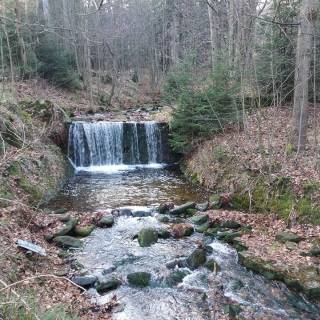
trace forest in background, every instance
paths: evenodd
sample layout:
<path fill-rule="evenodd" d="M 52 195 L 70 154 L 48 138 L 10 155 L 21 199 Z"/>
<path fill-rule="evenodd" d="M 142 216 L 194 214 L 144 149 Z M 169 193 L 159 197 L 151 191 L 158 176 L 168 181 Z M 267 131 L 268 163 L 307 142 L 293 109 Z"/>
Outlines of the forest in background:
<path fill-rule="evenodd" d="M 317 17 L 318 1 L 282 0 L 202 0 L 198 1 L 148 0 L 122 1 L 112 0 L 99 1 L 57 0 L 4 0 L 0 5 L 0 58 L 1 63 L 0 76 L 3 84 L 42 78 L 58 87 L 73 91 L 85 91 L 90 105 L 99 105 L 106 109 L 112 105 L 115 93 L 123 84 L 121 80 L 124 76 L 132 83 L 147 82 L 148 93 L 157 99 L 160 92 L 164 102 L 174 105 L 172 144 L 175 149 L 182 152 L 190 151 L 190 141 L 197 141 L 215 132 L 222 131 L 223 125 L 235 122 L 242 126 L 248 113 L 265 106 L 281 106 L 295 102 L 293 120 L 293 133 L 296 137 L 290 143 L 298 150 L 305 148 L 305 132 L 309 114 L 314 114 L 320 93 L 319 86 L 320 69 L 319 65 L 320 27 Z M 314 112 L 303 110 L 306 100 L 314 104 Z"/>

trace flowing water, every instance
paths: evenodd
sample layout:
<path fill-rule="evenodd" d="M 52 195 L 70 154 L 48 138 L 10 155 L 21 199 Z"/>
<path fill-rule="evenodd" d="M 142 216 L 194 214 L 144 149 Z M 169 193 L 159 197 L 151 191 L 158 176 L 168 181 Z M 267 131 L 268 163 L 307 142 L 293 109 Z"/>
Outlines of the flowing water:
<path fill-rule="evenodd" d="M 281 283 L 267 280 L 248 271 L 239 265 L 236 251 L 227 245 L 216 240 L 197 233 L 184 239 L 160 239 L 156 244 L 146 248 L 140 247 L 135 236 L 142 227 L 168 228 L 168 225 L 158 222 L 152 208 L 165 201 L 179 204 L 191 200 L 199 202 L 204 201 L 207 195 L 186 182 L 177 171 L 160 163 L 163 155 L 164 136 L 160 134 L 156 123 L 133 124 L 111 123 L 75 123 L 70 127 L 69 156 L 76 168 L 75 174 L 52 206 L 65 207 L 79 211 L 106 211 L 121 207 L 128 207 L 149 212 L 149 216 L 139 218 L 123 216 L 117 217 L 115 225 L 109 229 L 97 229 L 84 240 L 86 246 L 75 255 L 79 261 L 89 273 L 101 277 L 106 274 L 121 279 L 123 283 L 118 289 L 102 296 L 98 295 L 94 289 L 90 289 L 91 297 L 101 303 L 106 303 L 116 295 L 120 305 L 114 310 L 113 320 L 199 320 L 216 319 L 215 312 L 218 305 L 230 301 L 240 304 L 243 310 L 242 316 L 246 319 L 319 319 L 320 307 L 305 301 L 302 297 L 291 292 Z M 216 274 L 204 268 L 200 268 L 194 271 L 182 267 L 178 269 L 187 274 L 182 282 L 173 286 L 166 281 L 172 270 L 167 266 L 169 262 L 187 257 L 197 246 L 200 240 L 213 249 L 208 258 L 214 258 L 222 270 Z M 151 285 L 143 289 L 130 287 L 126 282 L 126 277 L 130 272 L 144 271 L 152 274 Z"/>

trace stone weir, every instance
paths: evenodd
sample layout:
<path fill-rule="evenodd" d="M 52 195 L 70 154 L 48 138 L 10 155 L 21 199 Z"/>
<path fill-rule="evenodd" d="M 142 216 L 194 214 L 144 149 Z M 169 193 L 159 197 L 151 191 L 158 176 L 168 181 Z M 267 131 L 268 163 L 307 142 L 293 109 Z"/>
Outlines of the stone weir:
<path fill-rule="evenodd" d="M 104 121 L 98 122 L 88 122 L 78 121 L 71 123 L 69 127 L 68 150 L 68 155 L 73 164 L 77 167 L 104 166 L 105 165 L 119 165 L 123 164 L 128 165 L 151 164 L 162 163 L 170 163 L 174 162 L 174 156 L 170 148 L 168 141 L 169 128 L 167 123 L 162 123 L 150 121 L 144 122 L 108 122 Z"/>

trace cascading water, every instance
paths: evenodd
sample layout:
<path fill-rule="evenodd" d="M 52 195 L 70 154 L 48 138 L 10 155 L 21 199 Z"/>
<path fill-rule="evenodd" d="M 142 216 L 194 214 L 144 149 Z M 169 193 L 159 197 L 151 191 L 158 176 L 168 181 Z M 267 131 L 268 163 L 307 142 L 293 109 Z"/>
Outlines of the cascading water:
<path fill-rule="evenodd" d="M 69 131 L 69 138 L 68 155 L 75 167 L 86 168 L 99 166 L 130 165 L 155 164 L 164 162 L 164 156 L 162 150 L 163 133 L 159 124 L 155 122 L 148 122 L 140 123 L 132 122 L 128 123 L 118 122 L 99 122 L 95 123 L 75 122 L 71 124 Z"/>

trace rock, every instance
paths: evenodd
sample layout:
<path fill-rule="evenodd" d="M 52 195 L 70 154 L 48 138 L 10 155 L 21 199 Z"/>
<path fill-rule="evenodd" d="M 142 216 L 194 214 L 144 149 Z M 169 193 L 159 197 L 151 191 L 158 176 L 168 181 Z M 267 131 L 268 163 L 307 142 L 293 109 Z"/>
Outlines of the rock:
<path fill-rule="evenodd" d="M 209 202 L 204 202 L 206 203 L 196 204 L 195 209 L 199 211 L 204 212 L 208 210 L 209 208 Z"/>
<path fill-rule="evenodd" d="M 145 228 L 141 230 L 140 231 L 138 234 L 138 241 L 140 246 L 143 247 L 148 247 L 157 242 L 158 240 L 158 231 L 152 228 Z"/>
<path fill-rule="evenodd" d="M 209 218 L 210 217 L 206 214 L 200 214 L 202 215 L 198 215 L 194 216 L 190 219 L 192 223 L 196 224 L 197 225 L 201 225 L 207 222 Z"/>
<path fill-rule="evenodd" d="M 212 254 L 214 250 L 213 249 L 210 245 L 206 245 L 205 248 L 206 253 L 208 254 Z"/>
<path fill-rule="evenodd" d="M 218 227 L 214 227 L 216 228 L 208 228 L 204 233 L 205 235 L 215 237 L 219 231 L 221 229 Z"/>
<path fill-rule="evenodd" d="M 203 265 L 206 263 L 206 251 L 203 249 L 197 249 L 193 251 L 193 252 L 187 259 L 187 265 L 188 265 L 190 269 L 194 270 Z"/>
<path fill-rule="evenodd" d="M 169 223 L 170 222 L 170 218 L 168 216 L 164 215 L 165 216 L 158 216 L 157 219 L 159 222 L 164 223 Z"/>
<path fill-rule="evenodd" d="M 289 241 L 285 242 L 285 245 L 287 249 L 291 251 L 297 249 L 297 243 Z"/>
<path fill-rule="evenodd" d="M 53 239 L 53 243 L 54 242 L 59 246 L 63 247 L 64 248 L 78 248 L 82 247 L 83 243 L 82 241 L 73 237 L 69 236 L 58 236 Z"/>
<path fill-rule="evenodd" d="M 209 206 L 213 209 L 220 209 L 221 207 L 220 196 L 216 194 L 215 194 L 211 196 L 209 200 L 210 205 Z"/>
<path fill-rule="evenodd" d="M 171 234 L 169 230 L 163 229 L 159 229 L 158 232 L 158 237 L 161 239 L 167 239 L 171 237 Z"/>
<path fill-rule="evenodd" d="M 75 226 L 74 231 L 75 235 L 81 237 L 86 237 L 90 235 L 94 229 L 94 225 L 88 225 L 86 226 Z"/>
<path fill-rule="evenodd" d="M 226 220 L 228 221 L 223 221 L 220 225 L 221 228 L 230 229 L 239 229 L 241 226 L 241 224 L 235 221 L 231 220 Z"/>
<path fill-rule="evenodd" d="M 114 277 L 106 277 L 108 278 L 103 278 L 98 280 L 96 283 L 96 290 L 100 293 L 104 293 L 113 290 L 117 289 L 121 284 L 121 281 L 118 279 Z"/>
<path fill-rule="evenodd" d="M 185 212 L 186 216 L 194 216 L 192 215 L 196 214 L 197 210 L 195 209 L 187 209 Z"/>
<path fill-rule="evenodd" d="M 28 252 L 31 252 L 39 254 L 37 255 L 45 256 L 47 255 L 45 249 L 40 246 L 30 242 L 24 240 L 18 239 L 17 242 L 17 246 L 22 248 L 28 250 Z"/>
<path fill-rule="evenodd" d="M 175 238 L 180 238 L 188 236 L 190 236 L 194 233 L 194 229 L 192 225 L 188 224 L 187 224 L 181 223 L 183 224 L 178 224 L 173 226 L 172 231 L 173 234 Z"/>
<path fill-rule="evenodd" d="M 174 269 L 177 265 L 177 267 L 182 268 L 187 267 L 187 262 L 185 258 L 179 258 L 172 261 L 168 261 L 170 262 L 166 263 L 166 267 L 169 269 Z"/>
<path fill-rule="evenodd" d="M 204 265 L 205 267 L 211 271 L 216 273 L 219 272 L 221 268 L 220 267 L 216 262 L 214 259 L 209 259 Z"/>
<path fill-rule="evenodd" d="M 146 272 L 136 272 L 127 275 L 127 279 L 130 285 L 140 287 L 145 287 L 149 285 L 151 277 L 151 274 Z"/>
<path fill-rule="evenodd" d="M 120 209 L 119 215 L 122 216 L 132 216 L 133 214 L 131 210 L 129 209 L 123 208 L 125 209 Z"/>
<path fill-rule="evenodd" d="M 58 220 L 65 223 L 69 221 L 70 221 L 71 217 L 68 213 L 64 214 L 63 214 L 58 217 Z"/>
<path fill-rule="evenodd" d="M 102 275 L 106 275 L 111 273 L 117 269 L 117 267 L 113 265 L 109 266 L 111 267 L 106 268 L 102 271 Z"/>
<path fill-rule="evenodd" d="M 196 227 L 195 230 L 196 232 L 203 233 L 209 228 L 210 224 L 210 223 L 208 220 L 207 222 Z"/>
<path fill-rule="evenodd" d="M 161 204 L 160 204 L 158 208 L 157 207 L 157 211 L 160 213 L 158 214 L 167 214 L 169 213 L 172 208 L 173 210 L 174 205 L 171 203 L 163 203 Z"/>
<path fill-rule="evenodd" d="M 87 288 L 94 286 L 95 282 L 97 281 L 97 277 L 92 275 L 87 275 L 89 276 L 76 276 L 71 279 L 74 283 L 82 287 Z"/>
<path fill-rule="evenodd" d="M 150 211 L 149 212 L 147 211 L 136 211 L 132 213 L 132 216 L 135 217 L 147 217 L 152 215 Z"/>
<path fill-rule="evenodd" d="M 196 205 L 196 203 L 194 202 L 188 202 L 188 203 L 178 206 L 170 210 L 170 214 L 175 215 L 179 215 L 185 213 L 187 209 L 194 209 Z"/>
<path fill-rule="evenodd" d="M 64 208 L 60 208 L 53 211 L 55 212 L 52 213 L 57 214 L 63 214 L 69 211 L 68 209 Z"/>
<path fill-rule="evenodd" d="M 316 257 L 320 256 L 320 247 L 318 246 L 314 246 L 314 248 L 313 246 L 309 252 L 309 255 L 312 256 Z"/>
<path fill-rule="evenodd" d="M 73 230 L 77 223 L 78 222 L 77 219 L 73 218 L 71 218 L 61 229 L 54 233 L 53 237 L 63 236 L 67 235 L 69 233 Z"/>
<path fill-rule="evenodd" d="M 284 243 L 288 241 L 297 243 L 301 241 L 302 239 L 303 238 L 298 235 L 290 232 L 281 232 L 276 235 L 276 240 L 277 240 Z"/>
<path fill-rule="evenodd" d="M 167 277 L 165 281 L 167 285 L 171 287 L 174 286 L 175 286 L 183 281 L 183 279 L 190 273 L 184 270 L 176 270 L 172 272 L 171 272 L 169 276 Z"/>
<path fill-rule="evenodd" d="M 104 216 L 98 221 L 97 226 L 101 228 L 109 228 L 113 226 L 114 222 L 114 217 L 111 215 L 108 215 Z"/>
<path fill-rule="evenodd" d="M 223 241 L 227 243 L 232 244 L 235 238 L 240 237 L 241 237 L 242 233 L 240 232 L 228 231 L 226 232 L 222 232 L 218 233 L 217 238 L 219 240 Z"/>

